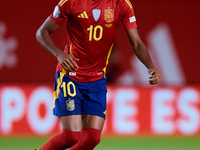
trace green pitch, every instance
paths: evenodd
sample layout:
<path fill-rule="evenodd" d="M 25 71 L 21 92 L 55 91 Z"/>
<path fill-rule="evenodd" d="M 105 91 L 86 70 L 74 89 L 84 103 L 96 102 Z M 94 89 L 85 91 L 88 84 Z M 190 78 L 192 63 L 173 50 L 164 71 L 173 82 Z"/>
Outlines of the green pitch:
<path fill-rule="evenodd" d="M 94 149 L 97 150 L 199 150 L 200 148 L 200 138 L 102 138 L 101 143 Z M 43 138 L 0 138 L 0 150 L 33 150 L 40 147 L 43 143 L 44 143 L 49 139 Z"/>

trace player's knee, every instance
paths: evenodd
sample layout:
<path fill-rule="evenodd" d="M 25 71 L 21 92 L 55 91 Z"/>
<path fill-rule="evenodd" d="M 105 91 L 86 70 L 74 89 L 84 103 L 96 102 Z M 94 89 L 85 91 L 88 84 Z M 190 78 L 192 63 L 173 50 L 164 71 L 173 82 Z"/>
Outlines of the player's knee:
<path fill-rule="evenodd" d="M 92 137 L 86 142 L 89 146 L 90 145 L 94 147 L 97 146 L 100 142 L 101 139 L 100 136 L 96 137 L 98 136 L 94 137 Z"/>
<path fill-rule="evenodd" d="M 66 136 L 66 134 L 63 138 L 63 141 L 68 144 L 70 143 L 71 145 L 75 145 L 77 142 L 78 144 L 78 142 L 80 139 L 81 138 L 76 136 L 70 135 L 72 136 Z"/>
<path fill-rule="evenodd" d="M 63 142 L 66 142 L 64 143 L 69 144 L 73 146 L 74 145 L 80 140 L 81 136 L 81 132 L 77 132 L 65 130 L 64 129 L 62 134 L 63 134 L 62 138 L 63 136 Z"/>
<path fill-rule="evenodd" d="M 93 148 L 94 147 L 100 143 L 101 137 L 101 131 L 96 129 L 91 129 L 87 128 L 89 129 L 83 129 L 83 136 L 85 133 L 85 138 L 83 139 L 84 141 L 83 140 L 84 144 L 85 144 L 89 146 L 90 144 Z"/>

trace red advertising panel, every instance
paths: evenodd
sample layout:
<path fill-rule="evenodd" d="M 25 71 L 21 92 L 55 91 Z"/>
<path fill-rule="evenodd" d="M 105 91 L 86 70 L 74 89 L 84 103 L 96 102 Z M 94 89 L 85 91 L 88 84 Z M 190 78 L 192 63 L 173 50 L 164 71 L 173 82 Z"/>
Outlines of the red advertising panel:
<path fill-rule="evenodd" d="M 199 21 L 200 13 L 199 9 L 200 5 L 200 1 L 194 0 L 184 0 L 180 1 L 164 0 L 156 1 L 158 0 L 131 0 L 135 11 L 139 32 L 142 39 L 148 48 L 150 52 L 156 67 L 163 73 L 161 83 L 166 84 L 200 83 L 200 73 L 198 69 L 200 62 L 198 60 L 200 56 L 199 46 L 200 20 Z M 45 0 L 39 1 L 28 1 L 23 0 L 17 1 L 0 0 L 0 5 L 1 6 L 0 13 L 0 82 L 13 81 L 53 81 L 54 77 L 55 68 L 57 61 L 54 57 L 43 49 L 37 42 L 35 38 L 36 31 L 46 18 L 52 13 L 55 6 L 59 1 L 49 1 Z M 143 65 L 138 60 L 132 51 L 125 32 L 121 25 L 117 35 L 112 58 L 111 58 L 108 72 L 109 80 L 121 83 L 143 83 L 147 84 L 147 71 Z M 55 43 L 60 49 L 64 48 L 66 40 L 65 29 L 65 25 L 62 25 L 52 36 Z M 114 69 L 116 73 L 112 73 Z"/>
<path fill-rule="evenodd" d="M 152 135 L 166 135 L 195 136 L 200 136 L 200 87 L 191 86 L 186 87 L 182 86 L 178 87 L 155 87 L 153 88 L 111 85 L 108 86 L 106 122 L 104 128 L 103 135 L 127 135 L 131 136 Z M 28 84 L 21 84 L 23 85 L 0 86 L 0 136 L 26 135 L 47 135 L 54 134 L 61 131 L 62 127 L 58 118 L 52 115 L 53 96 L 52 85 L 42 85 L 36 84 L 32 85 Z"/>

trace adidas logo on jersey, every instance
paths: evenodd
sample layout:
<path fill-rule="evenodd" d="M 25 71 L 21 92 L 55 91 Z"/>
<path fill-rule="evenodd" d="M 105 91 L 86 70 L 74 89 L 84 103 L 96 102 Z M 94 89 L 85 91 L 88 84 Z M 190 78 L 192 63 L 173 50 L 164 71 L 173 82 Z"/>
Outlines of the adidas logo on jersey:
<path fill-rule="evenodd" d="M 88 19 L 88 16 L 85 10 L 84 12 L 77 16 L 80 18 L 84 18 Z"/>

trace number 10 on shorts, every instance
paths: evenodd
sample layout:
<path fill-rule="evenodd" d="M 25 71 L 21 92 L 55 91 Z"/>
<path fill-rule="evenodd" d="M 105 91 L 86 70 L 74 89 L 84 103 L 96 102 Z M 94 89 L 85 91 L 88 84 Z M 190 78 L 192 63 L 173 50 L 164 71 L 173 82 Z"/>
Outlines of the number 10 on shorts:
<path fill-rule="evenodd" d="M 67 97 L 67 94 L 72 97 L 74 97 L 76 95 L 76 91 L 75 84 L 71 81 L 66 84 L 66 82 L 63 82 L 61 86 L 63 89 L 63 93 L 64 97 Z M 72 91 L 70 87 L 70 85 L 72 87 Z"/>

